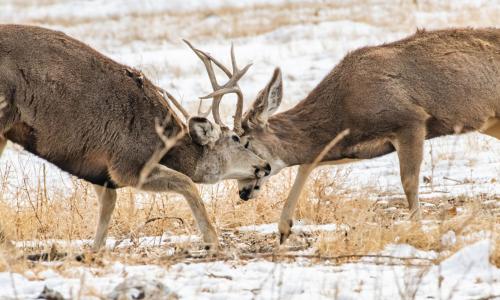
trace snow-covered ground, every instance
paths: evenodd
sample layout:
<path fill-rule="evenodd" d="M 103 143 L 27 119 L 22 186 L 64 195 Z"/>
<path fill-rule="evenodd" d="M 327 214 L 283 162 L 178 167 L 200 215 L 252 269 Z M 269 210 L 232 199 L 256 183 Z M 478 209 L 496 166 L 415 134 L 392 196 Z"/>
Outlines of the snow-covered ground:
<path fill-rule="evenodd" d="M 110 263 L 106 268 L 78 266 L 66 268 L 60 273 L 59 263 L 49 263 L 52 267 L 39 272 L 28 270 L 22 274 L 5 272 L 0 274 L 0 299 L 35 299 L 46 286 L 70 299 L 102 299 L 116 293 L 115 288 L 126 279 L 130 281 L 126 293 L 137 296 L 141 290 L 150 296 L 145 298 L 119 298 L 123 299 L 167 299 L 166 295 L 175 295 L 183 299 L 400 299 L 483 299 L 494 299 L 486 297 L 500 294 L 500 270 L 489 263 L 489 256 L 491 249 L 490 241 L 485 239 L 464 248 L 438 264 L 431 263 L 439 255 L 432 251 L 421 251 L 407 245 L 389 245 L 381 254 L 391 257 L 362 258 L 358 262 L 340 264 L 334 259 L 325 259 L 318 263 L 306 258 L 297 258 L 293 260 L 272 262 L 260 259 L 252 259 L 191 263 L 178 263 L 167 268 L 157 265 L 128 265 L 120 263 Z M 157 293 L 161 293 L 164 297 L 148 298 Z"/>
<path fill-rule="evenodd" d="M 280 66 L 284 75 L 284 101 L 281 110 L 291 107 L 306 95 L 347 52 L 362 46 L 391 41 L 413 33 L 418 28 L 443 28 L 453 26 L 500 26 L 500 1 L 400 1 L 396 2 L 364 1 L 262 0 L 241 1 L 233 0 L 216 1 L 202 0 L 137 1 L 129 0 L 55 1 L 1 0 L 0 5 L 0 23 L 21 23 L 42 25 L 63 31 L 83 41 L 116 60 L 142 70 L 155 82 L 179 97 L 192 113 L 196 111 L 198 97 L 210 92 L 209 82 L 200 62 L 180 40 L 186 37 L 196 45 L 227 62 L 230 42 L 235 42 L 237 58 L 241 65 L 252 62 L 253 66 L 241 82 L 247 106 L 271 75 L 274 66 Z M 99 299 L 108 295 L 125 278 L 142 278 L 158 288 L 155 279 L 183 299 L 412 299 L 414 294 L 417 299 L 481 299 L 500 294 L 500 270 L 489 263 L 490 240 L 487 236 L 483 239 L 463 249 L 437 264 L 425 259 L 436 259 L 440 254 L 414 249 L 407 245 L 393 245 L 379 254 L 423 258 L 411 264 L 394 259 L 376 260 L 364 258 L 357 262 L 341 264 L 336 261 L 303 258 L 273 261 L 265 259 L 238 259 L 199 263 L 177 263 L 171 266 L 109 263 L 105 268 L 76 266 L 60 270 L 57 263 L 47 264 L 42 272 L 0 273 L 0 299 L 34 299 L 46 286 L 74 299 Z M 437 197 L 480 196 L 500 202 L 500 141 L 477 134 L 435 139 L 426 143 L 422 176 L 432 180 L 420 183 L 422 200 Z M 378 200 L 403 197 L 396 156 L 392 154 L 380 158 L 340 167 L 350 169 L 344 183 L 353 198 L 370 193 Z M 13 191 L 27 180 L 35 185 L 39 180 L 42 161 L 10 145 L 2 159 L 0 168 L 4 173 L 9 165 L 10 183 Z M 49 192 L 71 188 L 70 177 L 47 164 Z M 239 228 L 243 231 L 254 231 L 256 235 L 276 232 L 274 224 L 264 226 Z M 306 230 L 332 231 L 342 224 L 328 224 L 320 227 L 297 227 Z M 224 113 L 227 120 L 231 119 L 231 99 L 225 99 Z M 161 240 L 145 238 L 143 243 L 166 248 Z M 194 237 L 170 237 L 169 242 L 180 242 Z M 163 289 L 162 300 L 169 293 Z"/>

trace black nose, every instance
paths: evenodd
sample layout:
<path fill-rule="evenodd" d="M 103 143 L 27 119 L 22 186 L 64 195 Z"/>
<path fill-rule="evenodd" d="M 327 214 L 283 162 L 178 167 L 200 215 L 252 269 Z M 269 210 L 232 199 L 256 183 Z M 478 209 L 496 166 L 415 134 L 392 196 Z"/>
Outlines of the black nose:
<path fill-rule="evenodd" d="M 244 200 L 245 201 L 249 200 L 250 195 L 251 191 L 250 189 L 246 188 L 245 188 L 239 192 L 239 195 L 240 199 Z"/>
<path fill-rule="evenodd" d="M 271 165 L 268 163 L 266 163 L 266 165 L 262 167 L 258 166 L 254 166 L 255 170 L 254 172 L 257 178 L 261 178 L 261 171 L 265 172 L 264 173 L 264 176 L 269 176 L 271 172 Z"/>
<path fill-rule="evenodd" d="M 271 165 L 268 163 L 267 163 L 264 169 L 265 173 L 265 177 L 266 176 L 270 175 L 271 169 Z"/>

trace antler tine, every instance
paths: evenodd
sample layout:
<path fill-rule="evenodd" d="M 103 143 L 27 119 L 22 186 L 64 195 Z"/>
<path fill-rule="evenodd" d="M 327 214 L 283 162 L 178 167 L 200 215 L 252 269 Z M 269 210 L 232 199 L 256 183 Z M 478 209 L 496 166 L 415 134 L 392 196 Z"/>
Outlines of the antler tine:
<path fill-rule="evenodd" d="M 185 40 L 183 40 L 203 62 L 205 66 L 212 86 L 214 90 L 220 88 L 219 83 L 218 85 L 216 77 L 212 66 L 210 62 L 210 57 L 202 51 L 194 47 L 189 41 Z"/>
<path fill-rule="evenodd" d="M 241 70 L 237 70 L 237 67 L 235 72 L 228 82 L 218 90 L 217 90 L 199 99 L 203 99 L 214 98 L 213 102 L 212 109 L 214 117 L 219 115 L 219 105 L 223 95 L 231 93 L 235 93 L 237 96 L 237 104 L 235 113 L 234 118 L 233 129 L 238 135 L 242 135 L 244 132 L 242 126 L 243 102 L 243 95 L 237 83 L 238 80 L 245 74 L 252 64 L 250 64 Z M 233 63 L 233 68 L 235 65 Z"/>
<path fill-rule="evenodd" d="M 183 40 L 195 53 L 203 62 L 207 70 L 214 91 L 208 95 L 200 98 L 201 99 L 213 98 L 212 111 L 215 122 L 220 125 L 224 125 L 221 121 L 219 108 L 223 95 L 230 93 L 235 93 L 237 96 L 237 105 L 234 120 L 234 131 L 239 134 L 243 133 L 241 121 L 242 120 L 243 106 L 243 95 L 237 83 L 243 76 L 251 66 L 251 64 L 249 64 L 240 70 L 238 69 L 234 52 L 234 45 L 231 43 L 231 60 L 233 72 L 232 73 L 221 63 L 209 54 L 206 53 L 192 46 L 190 42 Z M 228 82 L 221 86 L 217 82 L 211 61 L 224 72 L 229 78 Z"/>
<path fill-rule="evenodd" d="M 244 132 L 242 125 L 243 104 L 243 95 L 240 89 L 238 88 L 235 92 L 237 95 L 238 100 L 237 101 L 237 105 L 234 117 L 233 124 L 233 129 L 235 133 L 241 136 Z"/>
<path fill-rule="evenodd" d="M 166 98 L 170 100 L 178 110 L 179 110 L 186 120 L 188 120 L 190 117 L 189 113 L 187 112 L 176 98 L 167 91 L 161 88 L 159 89 L 164 98 Z"/>
<path fill-rule="evenodd" d="M 238 71 L 237 65 L 235 57 L 234 48 L 234 44 L 235 43 L 231 42 L 231 61 L 233 69 L 233 74 L 236 74 Z"/>
<path fill-rule="evenodd" d="M 251 66 L 253 64 L 249 64 L 240 70 L 238 69 L 235 57 L 234 50 L 234 44 L 231 45 L 231 58 L 233 70 L 233 75 L 221 64 L 211 56 L 201 51 L 199 51 L 203 53 L 212 61 L 225 72 L 229 79 L 230 80 L 216 91 L 214 87 L 214 92 L 200 98 L 201 99 L 215 98 L 212 106 L 213 116 L 219 116 L 219 106 L 223 95 L 231 93 L 237 94 L 237 104 L 235 113 L 234 117 L 234 121 L 233 130 L 239 135 L 243 134 L 242 124 L 243 104 L 243 95 L 237 83 L 245 74 Z"/>
<path fill-rule="evenodd" d="M 187 40 L 183 40 L 195 53 L 202 61 L 207 71 L 212 87 L 215 91 L 219 90 L 222 87 L 218 83 L 211 62 L 211 58 L 207 54 L 200 50 L 196 48 Z M 225 126 L 221 119 L 218 107 L 223 95 L 219 95 L 214 97 L 212 107 L 212 111 L 215 123 L 221 126 Z M 227 69 L 225 70 L 230 72 Z M 200 107 L 201 109 L 201 102 Z"/>
<path fill-rule="evenodd" d="M 241 70 L 239 70 L 237 64 L 235 56 L 234 47 L 234 43 L 231 43 L 231 60 L 233 71 L 233 75 L 230 79 L 225 85 L 223 89 L 228 88 L 227 93 L 233 92 L 237 94 L 237 105 L 234 117 L 234 131 L 239 135 L 244 133 L 242 126 L 243 102 L 243 95 L 237 83 L 245 74 L 251 66 L 253 64 L 248 64 Z"/>
<path fill-rule="evenodd" d="M 209 59 L 218 67 L 225 73 L 228 78 L 231 78 L 232 74 L 225 66 L 208 53 L 206 53 L 200 50 L 197 51 L 200 51 L 202 53 Z"/>
<path fill-rule="evenodd" d="M 203 99 L 201 97 L 199 102 L 197 114 L 199 116 L 201 116 L 206 118 L 210 113 L 212 109 L 212 107 L 210 106 L 207 111 L 203 112 L 202 109 L 202 103 Z"/>

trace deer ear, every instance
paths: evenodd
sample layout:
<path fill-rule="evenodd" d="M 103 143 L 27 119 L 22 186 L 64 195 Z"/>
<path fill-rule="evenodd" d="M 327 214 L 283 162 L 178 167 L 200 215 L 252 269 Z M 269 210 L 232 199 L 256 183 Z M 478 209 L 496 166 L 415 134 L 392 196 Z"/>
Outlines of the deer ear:
<path fill-rule="evenodd" d="M 244 120 L 247 126 L 252 128 L 257 126 L 260 127 L 266 127 L 268 119 L 273 113 L 277 111 L 281 103 L 283 94 L 282 77 L 280 69 L 276 68 L 271 79 L 263 90 L 260 91 L 256 99 L 253 103 L 251 108 L 245 113 Z"/>
<path fill-rule="evenodd" d="M 267 100 L 267 111 L 269 116 L 275 113 L 278 109 L 282 101 L 283 89 L 281 70 L 278 68 L 276 68 L 270 81 L 266 87 L 268 89 Z"/>
<path fill-rule="evenodd" d="M 188 122 L 189 134 L 193 141 L 198 144 L 203 146 L 209 144 L 213 144 L 220 138 L 221 132 L 219 125 L 214 124 L 207 119 L 203 117 L 191 117 Z"/>

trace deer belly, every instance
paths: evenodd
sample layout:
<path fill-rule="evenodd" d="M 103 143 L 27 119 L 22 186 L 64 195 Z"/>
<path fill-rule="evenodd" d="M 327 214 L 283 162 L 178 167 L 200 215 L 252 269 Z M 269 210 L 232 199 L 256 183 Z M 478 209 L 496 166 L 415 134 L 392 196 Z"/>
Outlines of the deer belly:
<path fill-rule="evenodd" d="M 395 151 L 395 149 L 391 142 L 389 138 L 377 138 L 371 140 L 360 142 L 355 145 L 350 147 L 346 152 L 346 156 L 350 158 L 363 159 L 368 159 L 378 157 Z"/>
<path fill-rule="evenodd" d="M 65 172 L 94 184 L 105 185 L 110 188 L 115 188 L 116 186 L 112 181 L 109 176 L 107 168 L 107 157 L 99 153 L 89 154 L 73 154 L 67 153 L 62 149 L 57 149 L 57 144 L 52 147 L 46 147 L 37 140 L 37 136 L 35 130 L 25 123 L 17 123 L 5 133 L 5 137 L 12 142 L 21 146 L 27 151 L 53 164 Z"/>

